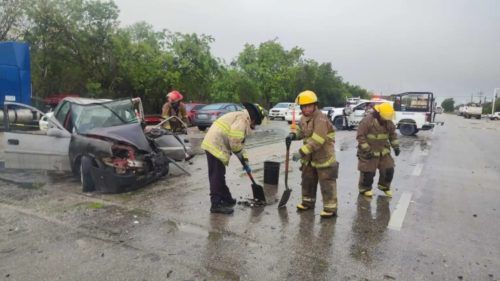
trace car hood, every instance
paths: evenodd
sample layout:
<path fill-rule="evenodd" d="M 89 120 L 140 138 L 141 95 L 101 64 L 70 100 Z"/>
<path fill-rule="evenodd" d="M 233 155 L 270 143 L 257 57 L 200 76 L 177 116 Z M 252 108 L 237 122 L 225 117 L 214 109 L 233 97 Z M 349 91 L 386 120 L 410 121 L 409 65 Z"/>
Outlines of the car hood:
<path fill-rule="evenodd" d="M 127 124 L 123 125 L 104 128 L 96 128 L 91 130 L 86 133 L 86 135 L 92 135 L 97 136 L 114 139 L 118 141 L 129 143 L 139 149 L 144 151 L 151 152 L 152 149 L 148 141 L 145 136 L 142 128 L 139 123 L 134 123 L 132 124 Z"/>

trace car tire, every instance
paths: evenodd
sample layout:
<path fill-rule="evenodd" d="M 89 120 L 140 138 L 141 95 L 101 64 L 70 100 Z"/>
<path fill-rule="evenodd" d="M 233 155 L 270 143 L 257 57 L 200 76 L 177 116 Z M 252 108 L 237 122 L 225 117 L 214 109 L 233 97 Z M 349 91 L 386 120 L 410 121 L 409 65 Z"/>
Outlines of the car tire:
<path fill-rule="evenodd" d="M 414 124 L 401 124 L 399 128 L 400 133 L 405 136 L 411 136 L 415 134 L 416 133 L 416 129 Z"/>
<path fill-rule="evenodd" d="M 162 167 L 161 176 L 163 177 L 167 175 L 168 175 L 169 171 L 169 166 L 170 162 L 167 161 L 167 162 L 163 168 Z"/>
<path fill-rule="evenodd" d="M 85 192 L 90 192 L 95 190 L 95 185 L 91 176 L 91 167 L 93 166 L 93 162 L 91 158 L 87 156 L 82 156 L 80 162 L 80 178 L 82 186 L 82 191 Z"/>
<path fill-rule="evenodd" d="M 273 117 L 269 117 L 269 121 L 270 119 L 271 121 L 275 119 Z"/>
<path fill-rule="evenodd" d="M 333 122 L 334 127 L 335 125 L 336 130 L 343 130 L 344 128 L 344 121 L 342 117 L 336 117 Z"/>
<path fill-rule="evenodd" d="M 205 131 L 207 127 L 205 126 L 197 126 L 200 131 Z"/>

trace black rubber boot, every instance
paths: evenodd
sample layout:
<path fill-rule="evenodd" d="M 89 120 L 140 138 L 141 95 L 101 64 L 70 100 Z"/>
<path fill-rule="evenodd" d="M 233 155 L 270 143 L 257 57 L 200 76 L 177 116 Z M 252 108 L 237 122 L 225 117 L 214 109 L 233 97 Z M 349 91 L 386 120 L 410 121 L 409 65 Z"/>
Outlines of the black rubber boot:
<path fill-rule="evenodd" d="M 211 205 L 210 212 L 213 213 L 230 214 L 232 214 L 234 211 L 232 207 L 224 205 L 224 203 L 220 202 L 222 203 L 213 204 Z"/>
<path fill-rule="evenodd" d="M 238 201 L 234 198 L 229 198 L 227 199 L 223 199 L 222 201 L 222 205 L 229 207 L 233 207 L 237 202 Z"/>

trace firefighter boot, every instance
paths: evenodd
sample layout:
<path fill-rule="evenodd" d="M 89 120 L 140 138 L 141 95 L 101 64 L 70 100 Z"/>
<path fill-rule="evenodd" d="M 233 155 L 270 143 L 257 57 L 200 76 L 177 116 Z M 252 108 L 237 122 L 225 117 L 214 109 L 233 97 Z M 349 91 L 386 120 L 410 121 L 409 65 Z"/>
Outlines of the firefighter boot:
<path fill-rule="evenodd" d="M 373 192 L 371 191 L 373 182 L 373 177 L 374 179 L 375 173 L 373 172 L 360 172 L 360 176 L 358 188 L 359 188 L 359 193 L 367 197 L 371 197 L 373 196 Z"/>
<path fill-rule="evenodd" d="M 210 210 L 211 213 L 231 214 L 234 212 L 233 208 L 225 205 L 221 202 L 219 203 L 212 203 Z"/>

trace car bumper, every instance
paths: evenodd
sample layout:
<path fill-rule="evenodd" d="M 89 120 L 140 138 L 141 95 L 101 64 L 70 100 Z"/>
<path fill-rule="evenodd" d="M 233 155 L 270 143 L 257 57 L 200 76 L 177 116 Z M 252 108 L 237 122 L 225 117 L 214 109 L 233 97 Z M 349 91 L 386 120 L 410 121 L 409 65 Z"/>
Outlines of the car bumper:
<path fill-rule="evenodd" d="M 194 124 L 198 126 L 204 126 L 208 127 L 212 125 L 214 121 L 215 120 L 201 119 L 195 119 L 195 120 Z"/>

